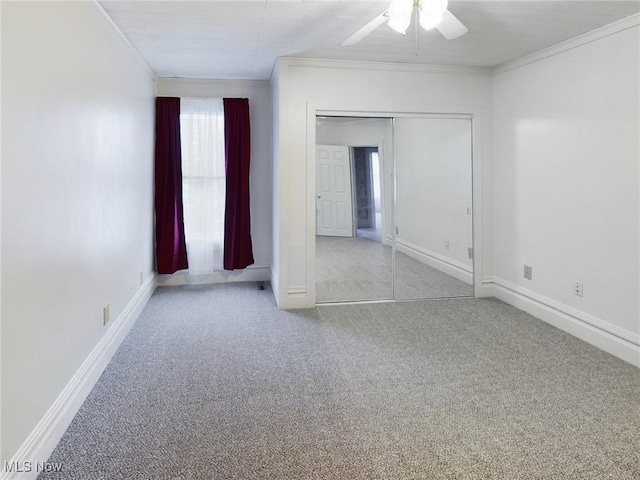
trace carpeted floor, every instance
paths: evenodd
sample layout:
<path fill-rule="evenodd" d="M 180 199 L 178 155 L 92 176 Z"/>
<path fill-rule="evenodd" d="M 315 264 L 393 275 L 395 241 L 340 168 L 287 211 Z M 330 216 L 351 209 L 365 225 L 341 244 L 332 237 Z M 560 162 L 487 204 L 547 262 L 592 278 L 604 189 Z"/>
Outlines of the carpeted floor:
<path fill-rule="evenodd" d="M 469 299 L 318 307 L 314 310 L 287 312 L 277 310 L 270 291 L 259 291 L 254 283 L 221 285 L 162 288 L 156 292 L 91 393 L 49 461 L 64 462 L 64 473 L 40 474 L 40 479 L 465 479 L 640 479 L 640 370 L 495 299 Z"/>
<path fill-rule="evenodd" d="M 473 297 L 473 286 L 425 264 L 403 253 L 396 251 L 395 282 L 395 295 L 397 300 L 445 298 L 450 297 Z"/>
<path fill-rule="evenodd" d="M 393 286 L 391 258 L 392 254 L 391 248 L 365 237 L 340 237 L 316 236 L 316 295 L 317 303 L 351 301 L 393 299 Z"/>
<path fill-rule="evenodd" d="M 316 294 L 318 303 L 393 299 L 394 295 L 394 288 L 392 276 L 392 248 L 366 236 L 354 237 L 338 237 L 316 236 Z M 473 286 L 465 283 L 400 252 L 396 252 L 395 284 L 395 299 L 417 299 L 473 296 Z"/>

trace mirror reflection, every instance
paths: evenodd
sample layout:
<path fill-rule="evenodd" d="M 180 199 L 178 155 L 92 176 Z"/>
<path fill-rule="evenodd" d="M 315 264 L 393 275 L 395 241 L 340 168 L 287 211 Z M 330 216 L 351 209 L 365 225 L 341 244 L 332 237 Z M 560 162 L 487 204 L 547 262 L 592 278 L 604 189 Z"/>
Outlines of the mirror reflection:
<path fill-rule="evenodd" d="M 385 165 L 385 144 L 390 148 L 392 144 L 392 124 L 390 119 L 379 119 L 344 117 L 318 117 L 316 128 L 317 145 L 316 150 L 316 297 L 318 303 L 388 299 L 393 299 L 392 270 L 391 199 L 384 191 L 392 192 L 390 182 L 385 182 L 385 170 L 391 175 L 391 165 Z"/>
<path fill-rule="evenodd" d="M 393 118 L 316 117 L 316 303 L 376 300 L 403 300 L 473 296 L 472 177 L 472 140 L 471 119 L 462 117 L 403 117 Z"/>
<path fill-rule="evenodd" d="M 472 229 L 472 153 L 471 118 L 396 118 L 394 122 L 396 173 L 395 299 L 439 298 L 473 296 Z"/>

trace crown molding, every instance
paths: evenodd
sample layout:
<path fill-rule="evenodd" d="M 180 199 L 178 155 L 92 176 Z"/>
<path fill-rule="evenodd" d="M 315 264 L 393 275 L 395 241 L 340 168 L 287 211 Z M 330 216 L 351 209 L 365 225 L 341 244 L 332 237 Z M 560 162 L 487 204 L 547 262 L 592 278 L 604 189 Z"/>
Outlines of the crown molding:
<path fill-rule="evenodd" d="M 504 63 L 493 68 L 493 74 L 498 75 L 556 55 L 596 41 L 637 26 L 640 25 L 640 14 L 635 14 L 573 38 L 555 45 L 514 60 Z"/>
<path fill-rule="evenodd" d="M 427 64 L 376 62 L 351 60 L 325 59 L 298 57 L 279 57 L 279 66 L 296 67 L 338 69 L 361 70 L 390 71 L 397 71 L 419 73 L 463 74 L 492 75 L 492 67 L 458 66 Z"/>
<path fill-rule="evenodd" d="M 127 48 L 136 60 L 150 76 L 154 81 L 157 80 L 158 75 L 141 54 L 113 21 L 104 8 L 99 2 L 98 0 L 88 0 L 86 3 L 97 15 L 110 32 Z"/>
<path fill-rule="evenodd" d="M 187 85 L 197 87 L 214 87 L 219 86 L 223 87 L 228 86 L 232 86 L 235 88 L 239 88 L 253 86 L 270 86 L 270 80 L 230 79 L 213 79 L 178 77 L 170 77 L 158 76 L 157 79 L 159 83 L 166 84 L 174 84 Z"/>

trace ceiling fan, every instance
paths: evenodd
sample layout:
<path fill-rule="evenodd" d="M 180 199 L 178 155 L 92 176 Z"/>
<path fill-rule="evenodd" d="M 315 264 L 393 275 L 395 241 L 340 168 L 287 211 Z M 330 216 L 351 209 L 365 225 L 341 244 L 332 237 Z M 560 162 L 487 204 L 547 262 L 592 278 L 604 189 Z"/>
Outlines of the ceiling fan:
<path fill-rule="evenodd" d="M 348 46 L 355 45 L 385 22 L 394 30 L 404 35 L 409 27 L 415 10 L 420 26 L 426 30 L 437 29 L 446 38 L 450 40 L 457 38 L 467 33 L 468 29 L 448 10 L 448 0 L 393 0 L 387 10 L 376 17 L 343 42 L 341 46 Z"/>

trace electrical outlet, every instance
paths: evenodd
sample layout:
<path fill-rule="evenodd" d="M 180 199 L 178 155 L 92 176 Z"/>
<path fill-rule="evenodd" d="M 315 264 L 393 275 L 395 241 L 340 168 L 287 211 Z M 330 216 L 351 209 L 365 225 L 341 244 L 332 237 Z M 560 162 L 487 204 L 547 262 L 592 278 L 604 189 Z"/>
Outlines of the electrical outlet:
<path fill-rule="evenodd" d="M 445 247 L 448 251 L 450 248 L 450 243 L 451 242 L 447 241 L 445 243 Z"/>
<path fill-rule="evenodd" d="M 108 324 L 109 320 L 109 305 L 107 304 L 103 309 L 103 326 L 105 326 Z"/>
<path fill-rule="evenodd" d="M 528 265 L 524 265 L 524 278 L 530 280 L 532 280 L 532 267 Z"/>
<path fill-rule="evenodd" d="M 473 248 L 469 247 L 468 248 L 468 257 L 469 259 L 473 259 Z"/>
<path fill-rule="evenodd" d="M 583 283 L 581 282 L 575 282 L 574 285 L 574 295 L 581 297 L 583 297 Z"/>
<path fill-rule="evenodd" d="M 142 286 L 144 282 L 144 273 L 141 271 L 139 276 L 140 286 Z"/>

